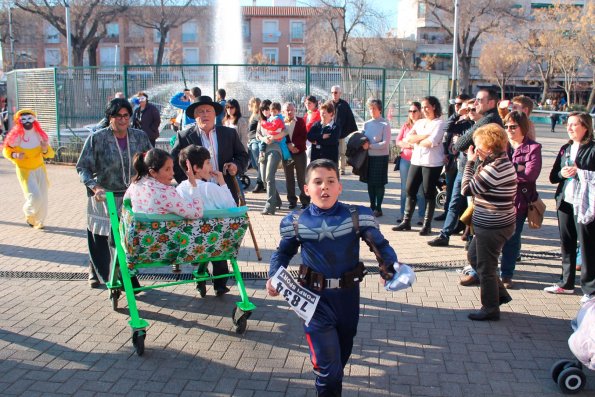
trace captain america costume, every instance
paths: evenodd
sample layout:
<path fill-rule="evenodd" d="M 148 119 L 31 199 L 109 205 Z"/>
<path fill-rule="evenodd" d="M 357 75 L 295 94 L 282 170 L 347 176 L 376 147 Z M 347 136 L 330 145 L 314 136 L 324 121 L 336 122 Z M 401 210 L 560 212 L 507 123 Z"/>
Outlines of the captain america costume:
<path fill-rule="evenodd" d="M 286 267 L 301 245 L 301 255 L 303 263 L 313 271 L 320 273 L 326 278 L 338 278 L 357 267 L 359 260 L 360 236 L 365 234 L 375 245 L 386 263 L 391 264 L 397 261 L 397 255 L 378 228 L 378 224 L 369 208 L 357 206 L 358 222 L 357 231 L 352 218 L 352 206 L 337 202 L 330 209 L 322 209 L 313 204 L 301 213 L 293 212 L 282 219 L 280 227 L 281 240 L 277 249 L 272 255 L 269 272 L 269 278 L 273 276 L 281 266 Z M 341 396 L 343 371 L 351 353 L 359 319 L 359 283 L 352 288 L 326 288 L 321 291 L 312 291 L 320 296 L 320 301 L 308 326 L 304 325 L 304 329 L 316 378 L 315 385 L 319 396 Z"/>

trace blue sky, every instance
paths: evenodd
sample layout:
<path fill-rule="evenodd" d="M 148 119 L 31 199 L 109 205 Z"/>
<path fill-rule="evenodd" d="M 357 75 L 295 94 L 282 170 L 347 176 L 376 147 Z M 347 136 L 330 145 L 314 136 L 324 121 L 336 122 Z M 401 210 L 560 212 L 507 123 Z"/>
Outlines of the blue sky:
<path fill-rule="evenodd" d="M 394 28 L 396 25 L 397 19 L 396 12 L 398 0 L 370 0 L 369 3 L 377 7 L 385 14 L 389 17 L 390 21 L 390 26 Z M 273 0 L 257 0 L 257 5 L 262 6 L 268 6 L 272 5 Z M 241 5 L 253 5 L 253 0 L 241 0 Z M 303 4 L 303 0 L 297 0 L 297 5 Z"/>

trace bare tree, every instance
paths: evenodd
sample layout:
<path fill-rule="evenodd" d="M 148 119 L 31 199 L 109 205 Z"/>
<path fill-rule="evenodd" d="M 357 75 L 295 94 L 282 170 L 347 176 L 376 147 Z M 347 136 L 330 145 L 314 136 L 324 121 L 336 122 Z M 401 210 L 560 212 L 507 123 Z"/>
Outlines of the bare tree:
<path fill-rule="evenodd" d="M 592 78 L 591 81 L 591 90 L 587 105 L 587 111 L 591 110 L 595 104 L 595 3 L 592 1 L 585 5 L 583 12 L 578 25 L 577 34 L 577 39 L 580 55 L 583 60 L 584 65 L 590 70 Z"/>
<path fill-rule="evenodd" d="M 351 38 L 361 36 L 364 30 L 375 32 L 382 28 L 384 21 L 384 15 L 376 9 L 371 1 L 367 0 L 312 0 L 307 3 L 316 10 L 316 18 L 320 29 L 313 29 L 318 35 L 314 37 L 311 34 L 309 42 L 318 43 L 318 39 L 322 39 L 321 43 L 325 44 L 325 38 L 321 32 L 328 32 L 329 36 L 326 37 L 328 44 L 333 50 L 338 64 L 342 66 L 350 66 L 350 48 L 349 43 Z"/>
<path fill-rule="evenodd" d="M 350 64 L 357 66 L 370 66 L 409 69 L 413 69 L 413 62 L 414 46 L 406 46 L 406 41 L 392 37 L 360 37 L 351 39 L 348 46 L 350 55 Z"/>
<path fill-rule="evenodd" d="M 483 48 L 479 60 L 479 67 L 482 74 L 487 80 L 494 82 L 500 87 L 501 93 L 501 98 L 505 99 L 505 85 L 517 72 L 520 68 L 521 62 L 521 58 L 519 52 L 518 44 L 511 42 L 505 38 L 500 36 L 494 36 L 492 44 Z"/>
<path fill-rule="evenodd" d="M 135 24 L 144 28 L 153 29 L 158 33 L 159 41 L 157 56 L 155 62 L 156 65 L 162 65 L 168 36 L 172 29 L 179 27 L 190 20 L 196 17 L 196 13 L 190 12 L 193 7 L 205 4 L 203 0 L 186 0 L 182 1 L 176 0 L 144 0 L 137 6 L 133 7 L 133 11 L 131 14 L 131 19 Z"/>
<path fill-rule="evenodd" d="M 55 27 L 62 36 L 66 37 L 65 7 L 69 4 L 71 20 L 71 38 L 74 66 L 83 66 L 84 53 L 87 48 L 91 46 L 97 47 L 98 43 L 105 34 L 105 24 L 111 21 L 118 15 L 128 8 L 128 0 L 61 0 L 57 1 L 41 0 L 16 0 L 14 3 L 18 8 L 39 16 Z M 89 56 L 90 65 L 96 65 L 96 52 L 91 52 Z"/>
<path fill-rule="evenodd" d="M 519 13 L 513 6 L 514 1 L 508 0 L 476 0 L 472 1 L 460 1 L 457 42 L 460 83 L 460 87 L 463 92 L 470 92 L 470 71 L 475 48 L 482 36 L 486 34 L 498 32 L 508 26 L 512 20 L 520 17 Z M 426 7 L 434 22 L 444 29 L 450 38 L 454 38 L 454 2 L 450 0 L 426 0 Z"/>

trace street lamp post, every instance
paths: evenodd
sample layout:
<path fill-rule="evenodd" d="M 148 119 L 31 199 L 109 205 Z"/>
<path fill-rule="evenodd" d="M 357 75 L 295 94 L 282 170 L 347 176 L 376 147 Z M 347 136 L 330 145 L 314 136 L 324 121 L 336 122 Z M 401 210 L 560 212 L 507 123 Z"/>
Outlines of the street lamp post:
<path fill-rule="evenodd" d="M 288 81 L 291 80 L 291 46 L 292 45 L 288 44 L 286 46 L 288 50 L 288 60 L 287 64 L 289 65 L 288 68 Z"/>
<path fill-rule="evenodd" d="M 456 83 L 457 79 L 458 59 L 458 22 L 459 4 L 459 0 L 454 0 L 454 17 L 453 40 L 453 49 L 452 64 L 451 87 L 451 94 L 450 96 L 452 100 L 457 96 L 456 89 L 457 85 Z"/>
<path fill-rule="evenodd" d="M 65 2 L 66 35 L 67 53 L 68 67 L 72 67 L 72 48 L 71 37 L 70 14 L 69 1 Z"/>
<path fill-rule="evenodd" d="M 14 44 L 14 37 L 13 32 L 12 15 L 11 6 L 12 5 L 8 4 L 9 34 L 10 47 L 11 63 L 12 69 L 16 68 L 15 67 L 15 63 Z"/>

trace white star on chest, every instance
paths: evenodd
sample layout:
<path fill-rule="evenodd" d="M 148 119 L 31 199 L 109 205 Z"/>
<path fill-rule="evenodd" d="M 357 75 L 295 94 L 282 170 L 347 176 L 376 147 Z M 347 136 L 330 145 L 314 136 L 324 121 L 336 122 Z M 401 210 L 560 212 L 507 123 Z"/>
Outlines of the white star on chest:
<path fill-rule="evenodd" d="M 335 239 L 333 233 L 337 227 L 338 226 L 329 226 L 327 225 L 325 220 L 323 220 L 320 227 L 316 228 L 312 228 L 312 230 L 318 234 L 318 239 L 320 242 L 323 238 L 328 237 L 328 238 L 333 240 Z"/>

